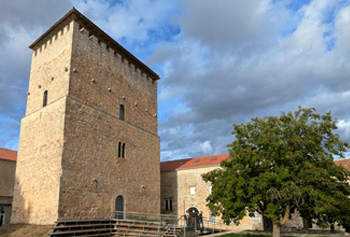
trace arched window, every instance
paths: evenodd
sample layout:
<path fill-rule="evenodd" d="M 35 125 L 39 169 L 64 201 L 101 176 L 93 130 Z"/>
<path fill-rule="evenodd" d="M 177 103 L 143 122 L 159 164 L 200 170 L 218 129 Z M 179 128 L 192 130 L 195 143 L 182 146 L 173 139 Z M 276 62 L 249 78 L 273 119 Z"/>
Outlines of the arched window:
<path fill-rule="evenodd" d="M 46 89 L 43 96 L 43 106 L 44 108 L 47 104 L 48 92 Z"/>
<path fill-rule="evenodd" d="M 120 120 L 124 120 L 124 106 L 122 105 L 120 105 L 119 112 L 119 118 Z"/>
<path fill-rule="evenodd" d="M 115 218 L 118 219 L 123 219 L 124 215 L 124 201 L 123 196 L 118 196 L 115 201 Z"/>

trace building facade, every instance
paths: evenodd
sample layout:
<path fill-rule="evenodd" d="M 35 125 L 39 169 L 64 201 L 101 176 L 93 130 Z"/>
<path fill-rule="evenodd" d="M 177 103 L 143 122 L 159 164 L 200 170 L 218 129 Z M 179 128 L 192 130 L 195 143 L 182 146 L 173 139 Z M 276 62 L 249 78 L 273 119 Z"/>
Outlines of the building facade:
<path fill-rule="evenodd" d="M 224 154 L 222 155 L 217 155 L 162 162 L 160 166 L 161 170 L 161 208 L 162 214 L 174 215 L 179 216 L 187 214 L 189 210 L 197 210 L 197 212 L 203 211 L 203 215 L 209 221 L 221 222 L 221 218 L 211 216 L 211 212 L 207 206 L 206 198 L 211 194 L 211 184 L 203 181 L 202 175 L 220 167 L 220 162 L 229 157 L 229 154 Z M 229 227 L 233 230 L 261 230 L 267 227 L 273 227 L 268 223 L 264 224 L 262 216 L 257 213 L 254 213 L 254 217 L 245 216 L 236 227 L 233 223 Z M 296 228 L 300 229 L 305 228 L 320 229 L 316 224 L 309 224 L 297 213 L 293 213 L 284 226 L 284 228 Z M 350 159 L 342 159 L 338 160 L 334 160 L 335 164 L 343 166 L 350 171 Z M 335 230 L 343 230 L 341 226 L 336 226 Z"/>
<path fill-rule="evenodd" d="M 174 215 L 180 216 L 186 214 L 188 215 L 189 211 L 203 212 L 203 216 L 206 221 L 215 222 L 218 224 L 223 224 L 221 218 L 219 217 L 212 216 L 207 204 L 206 199 L 211 192 L 211 184 L 204 182 L 201 175 L 213 170 L 220 168 L 220 162 L 223 160 L 228 158 L 228 154 L 223 154 L 221 155 L 217 155 L 178 160 L 163 162 L 161 164 L 161 210 L 163 214 Z M 247 216 L 242 219 L 239 226 L 231 224 L 229 228 L 235 230 L 254 229 L 263 229 L 262 220 L 261 216 L 257 213 L 254 217 Z"/>
<path fill-rule="evenodd" d="M 129 211 L 159 214 L 160 206 L 159 138 L 157 132 L 157 81 L 160 77 L 79 12 L 73 8 L 30 46 L 33 51 L 26 114 L 21 122 L 21 126 L 13 205 L 12 223 L 52 224 L 58 219 L 81 219 L 115 217 L 115 211 Z"/>
<path fill-rule="evenodd" d="M 4 224 L 10 223 L 11 218 L 12 206 L 13 192 L 15 181 L 15 176 L 16 162 L 17 152 L 11 150 L 0 148 L 0 226 Z"/>

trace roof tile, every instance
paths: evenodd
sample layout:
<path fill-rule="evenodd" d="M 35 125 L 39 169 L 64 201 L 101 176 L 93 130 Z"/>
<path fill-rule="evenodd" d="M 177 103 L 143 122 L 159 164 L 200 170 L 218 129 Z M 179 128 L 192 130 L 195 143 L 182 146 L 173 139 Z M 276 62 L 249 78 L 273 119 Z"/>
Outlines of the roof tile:
<path fill-rule="evenodd" d="M 10 160 L 12 161 L 16 161 L 17 159 L 17 152 L 15 151 L 10 150 L 2 148 L 0 148 L 0 159 Z"/>
<path fill-rule="evenodd" d="M 350 158 L 346 158 L 348 159 L 341 159 L 333 161 L 338 165 L 341 165 L 345 168 L 350 171 Z"/>
<path fill-rule="evenodd" d="M 202 157 L 198 157 L 185 159 L 168 161 L 160 163 L 160 170 L 163 171 L 176 170 L 180 169 L 193 168 L 206 166 L 219 165 L 221 162 L 223 160 L 229 156 L 229 154 L 223 154 L 219 155 L 215 155 Z M 333 160 L 337 165 L 341 165 L 345 167 L 346 169 L 350 171 L 350 158 L 346 158 L 348 159 Z"/>
<path fill-rule="evenodd" d="M 162 162 L 160 163 L 160 167 L 161 171 L 165 171 L 181 169 L 192 168 L 206 166 L 219 165 L 222 160 L 226 159 L 229 155 L 230 154 L 222 154 L 220 155 L 214 155 L 210 156 L 198 157 L 186 159 L 177 160 Z"/>

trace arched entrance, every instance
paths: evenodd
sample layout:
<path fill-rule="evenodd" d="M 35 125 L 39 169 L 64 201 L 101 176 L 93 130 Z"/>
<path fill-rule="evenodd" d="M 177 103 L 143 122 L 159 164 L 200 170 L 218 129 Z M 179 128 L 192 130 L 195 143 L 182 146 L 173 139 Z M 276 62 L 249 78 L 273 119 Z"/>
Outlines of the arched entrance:
<path fill-rule="evenodd" d="M 118 219 L 123 219 L 124 217 L 124 200 L 123 196 L 119 195 L 116 199 L 115 204 L 115 218 Z"/>
<path fill-rule="evenodd" d="M 190 226 L 194 226 L 197 221 L 198 223 L 198 216 L 199 212 L 197 208 L 193 207 L 189 208 L 186 212 L 188 214 L 187 225 Z"/>

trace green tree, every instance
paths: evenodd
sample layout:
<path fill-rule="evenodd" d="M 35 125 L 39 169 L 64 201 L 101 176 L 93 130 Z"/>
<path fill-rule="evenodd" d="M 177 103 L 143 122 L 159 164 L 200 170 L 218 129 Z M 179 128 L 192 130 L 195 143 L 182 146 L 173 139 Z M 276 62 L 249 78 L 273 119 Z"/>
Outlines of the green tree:
<path fill-rule="evenodd" d="M 212 183 L 212 193 L 207 199 L 209 208 L 214 215 L 222 215 L 223 220 L 228 224 L 232 221 L 237 225 L 247 212 L 252 213 L 256 211 L 273 222 L 273 236 L 280 236 L 280 227 L 286 223 L 292 213 L 298 210 L 301 216 L 310 221 L 315 221 L 322 227 L 326 227 L 331 223 L 337 222 L 347 226 L 350 222 L 350 190 L 349 181 L 350 173 L 343 167 L 334 164 L 333 155 L 342 156 L 350 144 L 339 140 L 339 135 L 332 132 L 337 128 L 337 120 L 332 118 L 330 111 L 322 116 L 316 113 L 316 109 L 305 109 L 300 107 L 296 112 L 283 113 L 278 117 L 272 116 L 251 119 L 247 124 L 235 125 L 232 133 L 236 138 L 229 146 L 230 159 L 222 161 L 221 168 L 203 175 L 204 181 Z"/>

